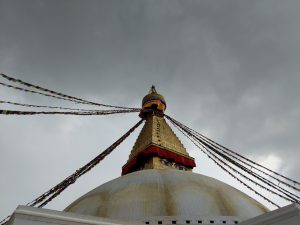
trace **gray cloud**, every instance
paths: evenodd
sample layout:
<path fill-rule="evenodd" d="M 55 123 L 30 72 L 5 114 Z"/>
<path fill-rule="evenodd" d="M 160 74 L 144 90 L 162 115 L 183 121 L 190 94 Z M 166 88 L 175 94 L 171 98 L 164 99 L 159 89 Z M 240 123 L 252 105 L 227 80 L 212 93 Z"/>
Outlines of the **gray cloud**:
<path fill-rule="evenodd" d="M 225 145 L 257 160 L 266 159 L 271 155 L 282 160 L 278 170 L 299 181 L 299 141 L 300 107 L 298 98 L 300 89 L 299 62 L 300 54 L 299 1 L 205 1 L 187 0 L 121 1 L 117 0 L 105 1 L 33 1 L 0 0 L 0 71 L 68 94 L 110 104 L 137 106 L 152 83 L 167 98 L 168 114 Z M 0 217 L 7 215 L 19 204 L 24 204 L 53 186 L 96 155 L 100 151 L 108 146 L 138 120 L 136 115 L 90 118 L 54 116 L 18 117 L 1 116 L 0 121 L 0 170 L 1 190 Z M 98 185 L 119 175 L 135 139 L 136 133 L 106 160 L 49 206 L 55 209 L 62 209 L 76 198 Z M 4 99 L 31 103 L 73 106 L 69 103 L 21 93 L 0 87 L 0 96 Z M 199 161 L 196 172 L 203 173 L 209 172 L 207 159 L 194 151 L 192 145 L 186 143 Z M 224 179 L 219 169 L 212 167 L 215 171 L 210 174 L 229 183 L 234 182 L 228 177 Z"/>

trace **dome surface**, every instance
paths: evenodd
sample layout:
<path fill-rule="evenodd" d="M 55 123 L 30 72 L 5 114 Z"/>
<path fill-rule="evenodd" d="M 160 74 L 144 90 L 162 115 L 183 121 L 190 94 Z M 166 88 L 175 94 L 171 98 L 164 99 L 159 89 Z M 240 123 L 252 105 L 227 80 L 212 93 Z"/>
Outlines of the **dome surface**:
<path fill-rule="evenodd" d="M 224 183 L 213 178 L 191 172 L 168 169 L 162 170 L 150 169 L 152 170 L 144 170 L 128 174 L 101 185 L 83 196 L 66 208 L 65 211 L 94 216 L 135 221 L 146 218 L 167 216 L 184 217 L 188 216 L 193 217 L 209 217 L 232 216 L 247 219 L 264 213 L 268 211 L 265 207 L 250 197 L 238 190 Z"/>

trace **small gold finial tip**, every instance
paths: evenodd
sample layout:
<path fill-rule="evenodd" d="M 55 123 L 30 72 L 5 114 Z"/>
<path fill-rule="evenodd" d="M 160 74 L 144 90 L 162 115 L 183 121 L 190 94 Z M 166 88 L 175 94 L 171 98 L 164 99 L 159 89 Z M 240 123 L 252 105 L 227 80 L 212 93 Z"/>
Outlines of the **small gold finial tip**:
<path fill-rule="evenodd" d="M 153 93 L 157 93 L 156 89 L 154 85 L 152 85 L 149 91 L 149 94 Z"/>

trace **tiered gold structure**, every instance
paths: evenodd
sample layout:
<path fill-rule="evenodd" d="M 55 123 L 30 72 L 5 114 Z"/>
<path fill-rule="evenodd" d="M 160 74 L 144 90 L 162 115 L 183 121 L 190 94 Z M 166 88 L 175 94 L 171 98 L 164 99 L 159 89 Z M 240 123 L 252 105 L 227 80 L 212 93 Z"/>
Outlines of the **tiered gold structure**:
<path fill-rule="evenodd" d="M 144 118 L 146 122 L 139 135 L 135 144 L 134 145 L 126 165 L 123 166 L 123 174 L 143 169 L 160 169 L 173 168 L 181 170 L 186 170 L 190 171 L 195 166 L 194 159 L 190 157 L 185 148 L 181 142 L 166 122 L 163 116 L 164 111 L 166 108 L 166 103 L 164 97 L 156 92 L 154 85 L 152 86 L 148 95 L 143 98 L 142 107 L 140 117 Z"/>

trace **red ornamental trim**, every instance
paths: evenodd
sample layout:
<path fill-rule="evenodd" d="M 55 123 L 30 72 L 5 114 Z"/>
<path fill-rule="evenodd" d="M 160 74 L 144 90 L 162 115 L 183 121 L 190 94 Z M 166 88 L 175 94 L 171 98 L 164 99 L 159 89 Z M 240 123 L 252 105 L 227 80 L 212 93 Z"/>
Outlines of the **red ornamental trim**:
<path fill-rule="evenodd" d="M 140 165 L 145 162 L 146 159 L 150 156 L 157 156 L 159 157 L 168 159 L 187 167 L 191 167 L 192 168 L 196 166 L 195 162 L 193 159 L 189 159 L 185 157 L 169 151 L 155 146 L 150 146 L 145 149 L 146 150 L 141 151 L 138 155 L 133 158 L 127 163 L 123 166 L 122 171 L 122 175 L 124 175 L 131 172 Z"/>

